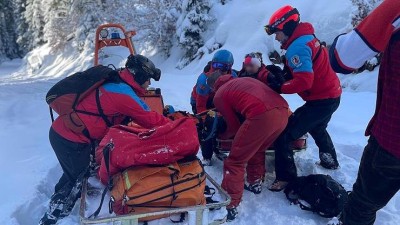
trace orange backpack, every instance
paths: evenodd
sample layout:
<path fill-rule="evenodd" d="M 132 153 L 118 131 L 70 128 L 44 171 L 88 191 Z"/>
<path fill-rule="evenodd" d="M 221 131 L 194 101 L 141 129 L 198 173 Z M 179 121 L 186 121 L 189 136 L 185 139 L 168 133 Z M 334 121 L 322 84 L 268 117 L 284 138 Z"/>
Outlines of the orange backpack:
<path fill-rule="evenodd" d="M 149 166 L 133 167 L 118 174 L 113 177 L 113 187 L 111 191 L 111 199 L 110 206 L 115 213 L 119 215 L 134 213 L 145 213 L 165 210 L 169 208 L 176 208 L 206 204 L 206 200 L 204 195 L 206 175 L 200 161 L 197 158 L 196 160 L 176 163 L 164 166 Z M 141 221 L 147 221 L 161 218 L 166 216 L 154 216 L 141 219 Z"/>

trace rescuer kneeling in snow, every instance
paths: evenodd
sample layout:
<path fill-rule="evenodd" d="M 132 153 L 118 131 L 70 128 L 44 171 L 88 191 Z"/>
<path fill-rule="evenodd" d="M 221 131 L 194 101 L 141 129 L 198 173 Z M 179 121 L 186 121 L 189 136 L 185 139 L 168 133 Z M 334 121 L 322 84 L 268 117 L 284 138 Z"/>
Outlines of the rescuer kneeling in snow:
<path fill-rule="evenodd" d="M 247 77 L 238 79 L 234 79 L 231 75 L 222 75 L 215 73 L 208 78 L 207 83 L 216 91 L 214 99 L 214 103 L 217 110 L 223 117 L 226 121 L 227 129 L 220 137 L 227 139 L 235 135 L 229 155 L 224 162 L 222 186 L 232 198 L 231 202 L 227 207 L 228 214 L 226 220 L 231 221 L 235 219 L 238 213 L 237 208 L 241 200 L 245 184 L 244 180 L 245 172 L 247 172 L 247 182 L 246 189 L 256 194 L 260 193 L 265 174 L 265 151 L 275 140 L 285 128 L 288 120 L 289 111 L 287 102 L 277 93 L 261 82 L 255 79 Z"/>

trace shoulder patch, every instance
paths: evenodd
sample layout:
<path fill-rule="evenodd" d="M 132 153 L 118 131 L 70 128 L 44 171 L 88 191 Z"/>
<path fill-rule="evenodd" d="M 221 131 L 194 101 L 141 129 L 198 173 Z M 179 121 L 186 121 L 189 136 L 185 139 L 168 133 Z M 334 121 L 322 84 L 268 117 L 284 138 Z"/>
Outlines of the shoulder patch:
<path fill-rule="evenodd" d="M 290 60 L 291 62 L 296 68 L 301 66 L 302 64 L 302 63 L 299 56 L 297 55 L 293 55 L 295 56 L 292 56 Z"/>

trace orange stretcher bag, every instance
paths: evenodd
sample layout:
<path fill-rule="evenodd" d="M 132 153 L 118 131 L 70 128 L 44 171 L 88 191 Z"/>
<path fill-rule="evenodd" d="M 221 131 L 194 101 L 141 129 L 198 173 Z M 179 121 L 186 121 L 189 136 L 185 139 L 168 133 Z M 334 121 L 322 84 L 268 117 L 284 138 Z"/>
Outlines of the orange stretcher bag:
<path fill-rule="evenodd" d="M 118 215 L 129 214 L 139 214 L 166 210 L 172 208 L 177 208 L 200 205 L 205 205 L 206 201 L 204 193 L 206 182 L 206 175 L 200 161 L 196 158 L 195 160 L 170 164 L 165 166 L 147 166 L 133 167 L 115 175 L 113 178 L 113 186 L 111 192 L 110 208 Z M 147 221 L 161 218 L 167 216 L 154 216 L 141 219 L 141 221 Z"/>

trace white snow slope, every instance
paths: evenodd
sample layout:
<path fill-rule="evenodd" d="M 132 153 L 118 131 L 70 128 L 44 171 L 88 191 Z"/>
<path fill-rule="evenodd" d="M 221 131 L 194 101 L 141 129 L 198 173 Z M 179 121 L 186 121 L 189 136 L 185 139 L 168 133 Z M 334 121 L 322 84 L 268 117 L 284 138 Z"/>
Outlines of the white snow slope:
<path fill-rule="evenodd" d="M 70 47 L 61 55 L 51 55 L 48 46 L 44 46 L 30 53 L 24 60 L 14 60 L 0 65 L 0 136 L 2 157 L 0 157 L 0 225 L 27 225 L 36 224 L 46 209 L 49 198 L 61 173 L 61 169 L 48 141 L 48 130 L 51 122 L 44 96 L 48 89 L 61 78 L 75 71 L 83 70 L 91 66 L 93 54 L 90 50 L 79 55 Z M 272 48 L 279 49 L 279 44 L 264 34 L 263 27 L 274 10 L 285 4 L 291 4 L 298 8 L 302 16 L 302 20 L 312 22 L 316 29 L 316 33 L 319 38 L 330 43 L 335 36 L 347 30 L 351 11 L 351 4 L 349 0 L 330 1 L 326 0 L 282 1 L 234 0 L 224 6 L 216 5 L 211 9 L 217 20 L 206 35 L 208 45 L 217 42 L 224 44 L 222 48 L 231 50 L 234 54 L 236 62 L 234 68 L 239 69 L 244 54 L 253 51 L 269 52 Z M 375 106 L 377 71 L 345 76 L 340 75 L 344 89 L 341 105 L 334 115 L 328 128 L 336 147 L 341 168 L 336 171 L 327 171 L 315 165 L 318 160 L 318 149 L 310 137 L 308 150 L 295 154 L 299 175 L 307 175 L 313 173 L 330 174 L 350 191 L 355 180 L 361 155 L 367 139 L 363 134 L 369 119 L 372 115 Z M 289 204 L 283 193 L 270 193 L 266 188 L 273 180 L 273 171 L 268 171 L 267 178 L 263 192 L 257 196 L 245 191 L 239 210 L 239 218 L 230 224 L 234 225 L 267 224 L 281 225 L 326 224 L 327 220 Z M 182 110 L 190 111 L 189 98 L 191 89 L 206 62 L 211 59 L 212 53 L 196 60 L 183 70 L 176 70 L 175 66 L 181 53 L 176 47 L 172 52 L 172 57 L 166 60 L 155 57 L 156 64 L 162 68 L 163 73 L 161 81 L 152 84 L 162 89 L 165 103 Z M 376 225 L 400 225 L 400 198 L 397 194 L 378 214 Z M 219 183 L 222 178 L 222 163 L 216 160 L 214 166 L 205 168 Z M 79 224 L 78 203 L 70 216 L 62 220 L 58 224 Z M 304 103 L 296 95 L 285 96 L 293 110 Z M 224 216 L 224 209 L 210 215 L 210 220 Z M 149 224 L 172 224 L 167 218 Z M 114 63 L 120 64 L 118 56 Z"/>

